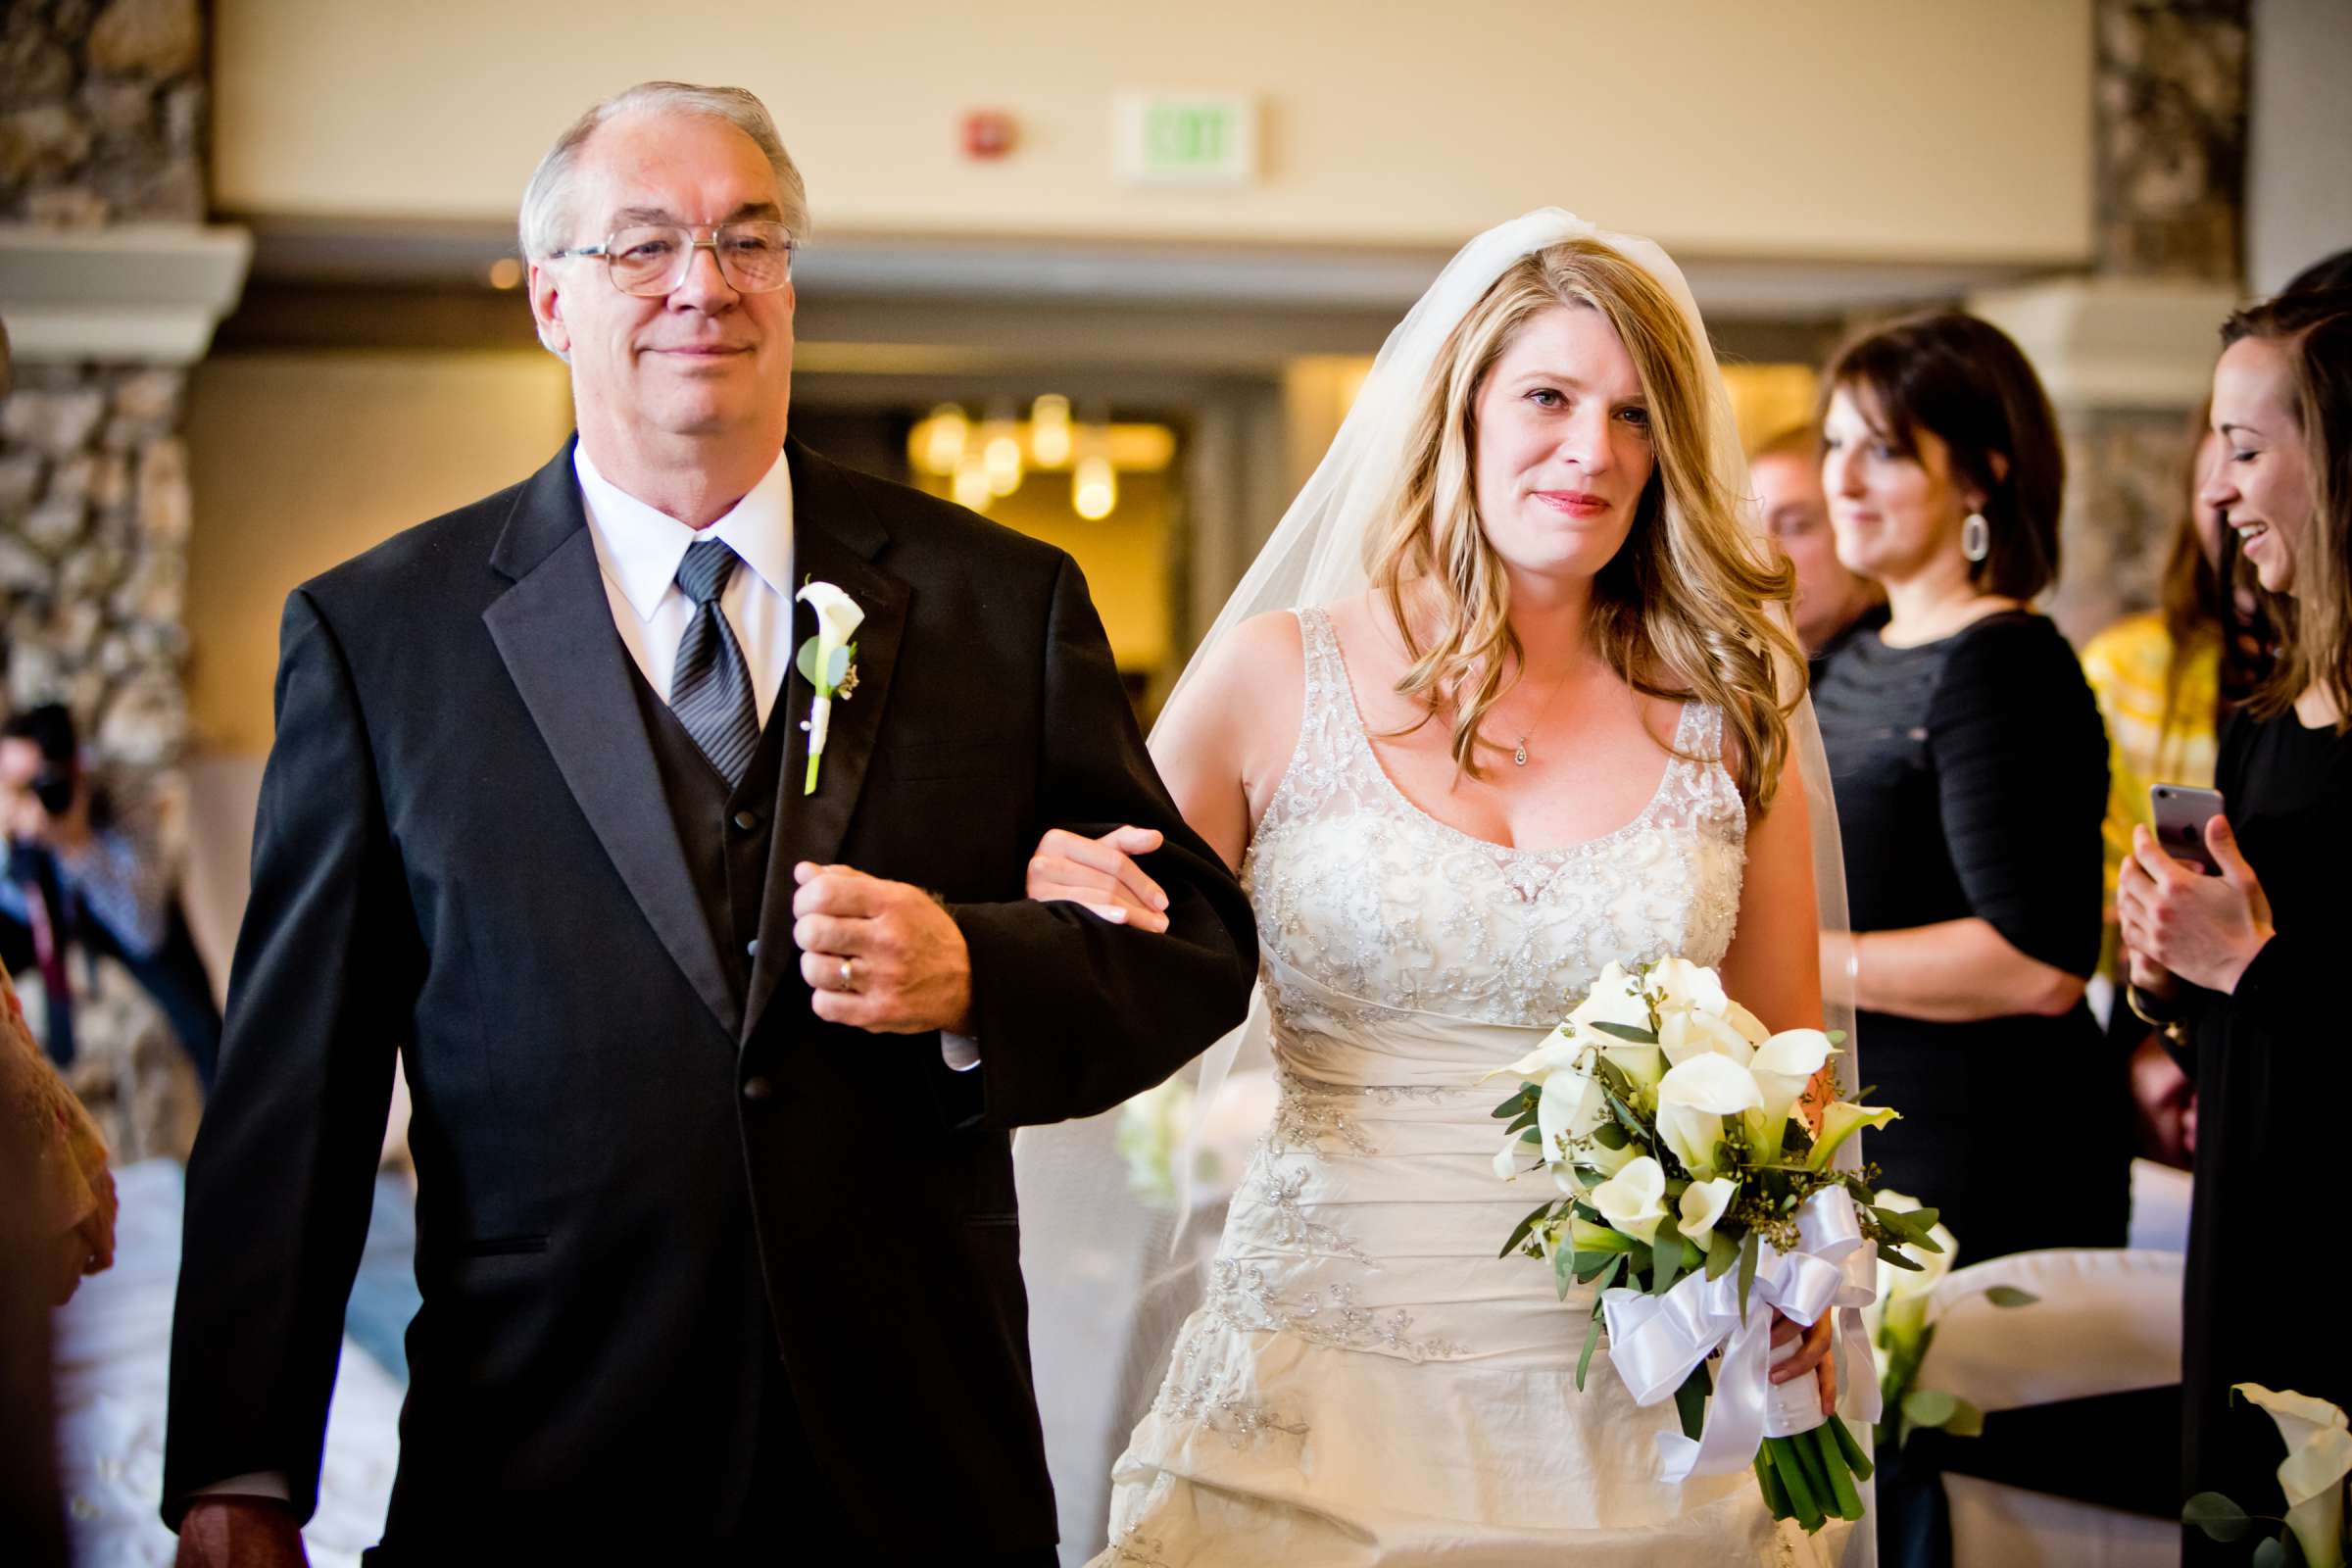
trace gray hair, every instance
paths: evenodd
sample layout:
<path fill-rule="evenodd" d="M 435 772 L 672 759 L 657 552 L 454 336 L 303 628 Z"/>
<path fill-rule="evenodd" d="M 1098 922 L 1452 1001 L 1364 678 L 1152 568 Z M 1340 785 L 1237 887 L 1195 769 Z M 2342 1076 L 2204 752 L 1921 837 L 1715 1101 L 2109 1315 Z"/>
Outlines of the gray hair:
<path fill-rule="evenodd" d="M 746 134 L 764 156 L 776 179 L 783 223 L 797 240 L 807 238 L 808 223 L 805 186 L 765 108 L 754 94 L 742 88 L 705 86 L 669 81 L 645 81 L 592 106 L 559 137 L 538 165 L 525 189 L 520 207 L 519 233 L 524 259 L 537 262 L 581 240 L 566 234 L 568 189 L 581 146 L 607 122 L 628 114 L 648 113 L 705 117 L 723 121 Z"/>

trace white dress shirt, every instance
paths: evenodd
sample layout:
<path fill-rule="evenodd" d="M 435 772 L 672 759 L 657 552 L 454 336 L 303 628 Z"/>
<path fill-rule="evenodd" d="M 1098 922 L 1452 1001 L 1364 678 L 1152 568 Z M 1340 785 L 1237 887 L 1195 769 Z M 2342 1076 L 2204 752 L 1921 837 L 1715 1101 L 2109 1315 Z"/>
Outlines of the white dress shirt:
<path fill-rule="evenodd" d="M 702 530 L 693 529 L 616 487 L 598 470 L 583 445 L 574 444 L 574 466 L 606 593 L 621 640 L 656 694 L 667 704 L 679 647 L 696 608 L 674 579 L 689 546 L 705 538 L 724 541 L 741 560 L 721 593 L 719 606 L 746 659 L 759 720 L 763 728 L 792 664 L 793 649 L 793 496 L 788 463 L 780 453 L 768 470 L 731 510 Z"/>

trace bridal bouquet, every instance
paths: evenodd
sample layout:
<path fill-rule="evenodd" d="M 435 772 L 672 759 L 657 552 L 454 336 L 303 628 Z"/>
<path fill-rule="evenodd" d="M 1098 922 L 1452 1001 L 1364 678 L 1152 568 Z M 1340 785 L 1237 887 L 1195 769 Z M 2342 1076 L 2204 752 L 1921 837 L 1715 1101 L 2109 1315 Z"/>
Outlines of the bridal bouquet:
<path fill-rule="evenodd" d="M 1753 1466 L 1773 1513 L 1816 1532 L 1828 1519 L 1863 1516 L 1856 1479 L 1869 1479 L 1872 1462 L 1841 1417 L 1823 1417 L 1815 1379 L 1769 1383 L 1773 1312 L 1808 1326 L 1833 1311 L 1840 1357 L 1868 1347 L 1859 1311 L 1877 1296 L 1872 1254 L 1897 1268 L 1919 1269 L 1904 1248 L 1935 1251 L 1936 1210 L 1876 1206 L 1864 1173 L 1832 1169 L 1833 1155 L 1857 1131 L 1895 1119 L 1894 1110 L 1833 1101 L 1807 1116 L 1806 1096 L 1837 1046 L 1822 1030 L 1770 1031 L 1726 993 L 1714 970 L 1670 957 L 1629 970 L 1613 962 L 1544 1044 L 1509 1068 L 1523 1085 L 1493 1113 L 1510 1124 L 1495 1171 L 1512 1180 L 1532 1155 L 1560 1191 L 1522 1219 L 1501 1250 L 1550 1261 L 1563 1298 L 1573 1283 L 1599 1286 L 1576 1380 L 1580 1391 L 1604 1323 L 1613 1365 L 1641 1405 L 1675 1398 L 1684 1430 L 1658 1439 L 1668 1483 Z M 1844 1414 L 1869 1424 L 1881 1414 L 1877 1378 L 1840 1375 Z"/>

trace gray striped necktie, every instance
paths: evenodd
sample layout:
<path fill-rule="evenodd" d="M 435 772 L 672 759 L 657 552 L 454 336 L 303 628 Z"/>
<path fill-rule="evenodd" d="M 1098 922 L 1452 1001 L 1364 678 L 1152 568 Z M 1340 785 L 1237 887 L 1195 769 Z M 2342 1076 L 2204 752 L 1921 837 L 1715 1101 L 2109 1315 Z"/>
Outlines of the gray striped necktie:
<path fill-rule="evenodd" d="M 733 786 L 739 783 L 759 744 L 760 728 L 747 662 L 719 604 L 720 595 L 739 559 L 725 542 L 711 538 L 689 545 L 674 580 L 697 606 L 679 646 L 668 706 L 714 768 Z"/>

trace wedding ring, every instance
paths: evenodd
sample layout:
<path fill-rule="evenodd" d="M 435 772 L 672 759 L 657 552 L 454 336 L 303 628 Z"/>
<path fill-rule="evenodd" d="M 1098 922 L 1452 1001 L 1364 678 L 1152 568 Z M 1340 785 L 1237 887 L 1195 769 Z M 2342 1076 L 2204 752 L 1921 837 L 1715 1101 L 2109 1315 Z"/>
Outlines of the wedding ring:
<path fill-rule="evenodd" d="M 840 962 L 838 989 L 847 993 L 853 989 L 853 973 L 854 959 L 844 957 Z"/>

